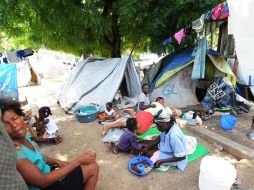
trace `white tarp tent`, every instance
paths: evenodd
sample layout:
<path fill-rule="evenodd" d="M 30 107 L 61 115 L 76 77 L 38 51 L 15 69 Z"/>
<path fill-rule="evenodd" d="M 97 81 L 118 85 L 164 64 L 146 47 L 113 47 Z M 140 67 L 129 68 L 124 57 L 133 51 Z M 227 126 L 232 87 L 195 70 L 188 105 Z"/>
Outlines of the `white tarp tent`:
<path fill-rule="evenodd" d="M 195 80 L 191 80 L 191 76 L 192 72 L 193 64 L 190 64 L 176 74 L 160 87 L 155 89 L 154 90 L 151 95 L 152 102 L 153 101 L 155 101 L 157 97 L 161 97 L 160 96 L 164 97 L 165 101 L 165 105 L 167 105 L 171 107 L 185 107 L 189 105 L 194 105 L 199 103 L 195 94 Z"/>
<path fill-rule="evenodd" d="M 38 75 L 33 68 L 30 63 L 28 59 L 25 59 L 18 63 L 16 63 L 17 73 L 17 79 L 18 87 L 23 87 L 38 84 L 40 81 L 40 79 Z"/>
<path fill-rule="evenodd" d="M 33 68 L 35 69 L 36 73 L 40 73 L 39 74 L 42 78 L 49 79 L 63 78 L 67 73 L 67 68 L 63 63 L 61 60 L 57 60 L 52 58 L 53 57 L 43 57 L 40 59 L 38 59 L 38 55 L 36 54 L 30 57 L 30 62 Z"/>
<path fill-rule="evenodd" d="M 17 70 L 17 79 L 18 87 L 21 87 L 28 86 L 30 81 L 31 81 L 32 76 L 31 71 L 31 67 L 27 61 L 23 61 L 21 62 L 16 64 Z"/>
<path fill-rule="evenodd" d="M 239 62 L 238 69 L 238 77 L 240 82 L 245 85 L 249 85 L 253 95 L 254 95 L 254 47 L 253 49 L 254 41 L 254 26 L 253 22 L 254 18 L 254 0 L 228 0 L 229 10 L 230 15 L 228 19 L 228 33 L 234 35 L 236 51 L 237 57 Z"/>
<path fill-rule="evenodd" d="M 23 87 L 32 85 L 37 84 L 39 83 L 40 79 L 36 71 L 35 71 L 33 66 L 31 65 L 30 60 L 29 58 L 21 58 L 17 56 L 17 51 L 12 51 L 14 52 L 7 52 L 8 62 L 12 64 L 16 64 L 17 72 L 17 79 L 18 87 Z"/>
<path fill-rule="evenodd" d="M 131 105 L 135 105 L 139 96 L 141 92 L 141 86 L 135 68 L 134 64 L 130 56 L 127 57 L 106 59 L 102 58 L 88 58 L 86 59 L 75 67 L 74 68 L 68 78 L 67 78 L 60 91 L 58 99 L 60 105 L 66 112 L 71 113 L 85 104 L 94 103 L 104 106 L 107 102 L 111 102 L 118 91 L 120 86 L 124 80 L 126 89 Z"/>

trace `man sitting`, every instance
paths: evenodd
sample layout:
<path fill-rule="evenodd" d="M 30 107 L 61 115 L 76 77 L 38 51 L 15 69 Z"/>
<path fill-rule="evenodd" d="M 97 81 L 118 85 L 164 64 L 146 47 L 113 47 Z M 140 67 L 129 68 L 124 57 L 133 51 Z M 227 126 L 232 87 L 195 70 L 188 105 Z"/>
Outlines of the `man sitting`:
<path fill-rule="evenodd" d="M 153 104 L 150 104 L 149 93 L 150 92 L 149 85 L 147 84 L 143 84 L 142 87 L 142 92 L 139 97 L 138 102 L 137 108 L 137 112 L 153 107 L 151 108 L 155 108 L 157 106 Z"/>

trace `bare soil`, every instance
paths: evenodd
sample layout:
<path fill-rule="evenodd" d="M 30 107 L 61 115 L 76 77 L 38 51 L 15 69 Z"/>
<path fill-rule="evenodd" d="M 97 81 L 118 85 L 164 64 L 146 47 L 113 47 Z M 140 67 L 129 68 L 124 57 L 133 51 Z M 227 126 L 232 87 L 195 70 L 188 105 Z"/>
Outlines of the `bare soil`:
<path fill-rule="evenodd" d="M 241 114 L 238 115 L 238 121 L 235 126 L 232 130 L 225 130 L 220 127 L 221 125 L 221 116 L 212 116 L 210 120 L 204 121 L 204 125 L 206 125 L 208 129 L 216 133 L 232 140 L 239 143 L 249 147 L 250 148 L 254 149 L 254 141 L 253 141 L 248 138 L 247 139 L 246 133 L 250 131 L 251 126 L 253 117 L 254 117 L 254 110 L 250 110 L 249 113 L 245 113 Z"/>
<path fill-rule="evenodd" d="M 150 174 L 144 177 L 138 177 L 130 173 L 127 166 L 130 159 L 128 155 L 120 153 L 116 155 L 111 152 L 106 144 L 103 144 L 101 140 L 101 128 L 97 122 L 97 121 L 85 124 L 78 122 L 73 115 L 68 115 L 61 109 L 57 103 L 57 92 L 62 82 L 56 81 L 43 80 L 40 86 L 27 87 L 19 89 L 20 92 L 27 97 L 29 104 L 35 104 L 39 106 L 50 106 L 52 110 L 54 118 L 60 128 L 60 131 L 63 136 L 63 142 L 57 145 L 44 145 L 39 148 L 44 153 L 62 160 L 70 161 L 86 150 L 94 150 L 97 154 L 97 159 L 100 169 L 99 179 L 96 190 L 110 190 L 114 189 L 119 190 L 127 190 L 131 189 L 142 190 L 163 190 L 167 189 L 178 190 L 198 190 L 198 185 L 199 169 L 201 159 L 196 160 L 187 166 L 184 172 L 180 172 L 176 169 L 168 172 L 162 173 L 151 172 Z M 210 150 L 210 155 L 216 155 L 224 158 L 234 164 L 237 169 L 238 175 L 242 182 L 242 187 L 254 187 L 254 183 L 253 179 L 254 169 L 252 161 L 244 160 L 238 161 L 232 156 L 224 152 L 220 152 L 216 150 L 204 140 L 197 137 L 198 142 L 201 143 Z M 247 123 L 245 129 L 247 132 Z"/>

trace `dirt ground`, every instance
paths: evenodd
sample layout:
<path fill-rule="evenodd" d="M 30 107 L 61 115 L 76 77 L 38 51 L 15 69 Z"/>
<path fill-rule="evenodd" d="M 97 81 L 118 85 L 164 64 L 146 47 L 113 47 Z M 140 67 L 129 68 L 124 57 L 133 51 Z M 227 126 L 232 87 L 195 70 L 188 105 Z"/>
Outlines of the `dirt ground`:
<path fill-rule="evenodd" d="M 61 133 L 63 136 L 63 143 L 56 145 L 44 145 L 39 148 L 44 153 L 59 159 L 70 161 L 86 150 L 94 150 L 97 154 L 97 159 L 100 169 L 100 174 L 96 190 L 106 190 L 117 189 L 125 190 L 133 188 L 139 190 L 162 190 L 166 189 L 187 190 L 194 190 L 198 189 L 198 181 L 200 162 L 201 159 L 196 160 L 187 166 L 184 172 L 179 172 L 177 169 L 169 172 L 161 173 L 152 172 L 148 175 L 144 177 L 138 177 L 130 173 L 127 168 L 130 157 L 127 155 L 121 153 L 117 155 L 112 154 L 107 145 L 102 143 L 101 138 L 101 129 L 97 121 L 85 124 L 77 122 L 73 115 L 66 115 L 56 102 L 57 102 L 57 92 L 62 82 L 55 80 L 56 81 L 43 80 L 41 85 L 37 86 L 27 87 L 19 89 L 20 93 L 26 96 L 30 105 L 35 104 L 39 106 L 50 106 L 52 110 L 55 120 L 60 128 Z M 197 137 L 198 142 L 201 143 L 210 150 L 210 155 L 217 155 L 223 157 L 231 162 L 237 169 L 238 178 L 242 181 L 242 187 L 254 187 L 254 183 L 253 179 L 254 169 L 252 161 L 244 160 L 238 161 L 233 157 L 224 152 L 220 152 L 205 141 Z"/>
<path fill-rule="evenodd" d="M 250 131 L 251 126 L 253 117 L 254 117 L 254 110 L 250 110 L 249 113 L 245 113 L 241 114 L 238 115 L 238 121 L 235 126 L 232 130 L 223 130 L 220 126 L 220 122 L 221 116 L 212 116 L 211 119 L 208 120 L 204 122 L 204 125 L 206 125 L 208 129 L 214 132 L 230 139 L 244 145 L 249 147 L 250 148 L 254 149 L 254 141 L 251 140 L 247 138 L 246 133 Z"/>

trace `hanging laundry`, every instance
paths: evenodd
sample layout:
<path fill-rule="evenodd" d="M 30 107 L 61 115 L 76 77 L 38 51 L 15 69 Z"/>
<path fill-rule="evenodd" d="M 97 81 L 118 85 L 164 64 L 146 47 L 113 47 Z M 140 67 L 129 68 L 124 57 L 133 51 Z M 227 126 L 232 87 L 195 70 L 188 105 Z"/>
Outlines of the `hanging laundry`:
<path fill-rule="evenodd" d="M 219 18 L 221 11 L 224 6 L 224 5 L 225 4 L 221 3 L 219 4 L 213 9 L 212 16 L 212 20 L 217 20 Z"/>
<path fill-rule="evenodd" d="M 205 36 L 203 39 L 199 40 L 198 45 L 196 51 L 194 62 L 192 73 L 191 79 L 203 79 L 205 76 L 205 61 L 207 49 L 207 40 Z"/>
<path fill-rule="evenodd" d="M 172 42 L 172 38 L 171 37 L 163 41 L 163 46 L 166 46 Z"/>
<path fill-rule="evenodd" d="M 181 30 L 176 33 L 175 33 L 174 37 L 178 43 L 179 45 L 185 36 L 185 31 L 186 30 L 182 29 Z"/>
<path fill-rule="evenodd" d="M 200 18 L 192 22 L 192 29 L 193 29 L 197 32 L 201 32 L 203 29 L 204 24 L 205 14 L 203 14 Z"/>
<path fill-rule="evenodd" d="M 213 9 L 209 11 L 205 14 L 205 20 L 210 21 L 212 19 L 212 15 Z"/>
<path fill-rule="evenodd" d="M 228 18 L 229 14 L 228 2 L 227 4 L 227 1 L 221 10 L 220 14 L 218 19 L 223 20 L 227 18 Z"/>
<path fill-rule="evenodd" d="M 22 59 L 25 55 L 25 54 L 24 50 L 20 50 L 16 52 L 16 56 Z"/>

